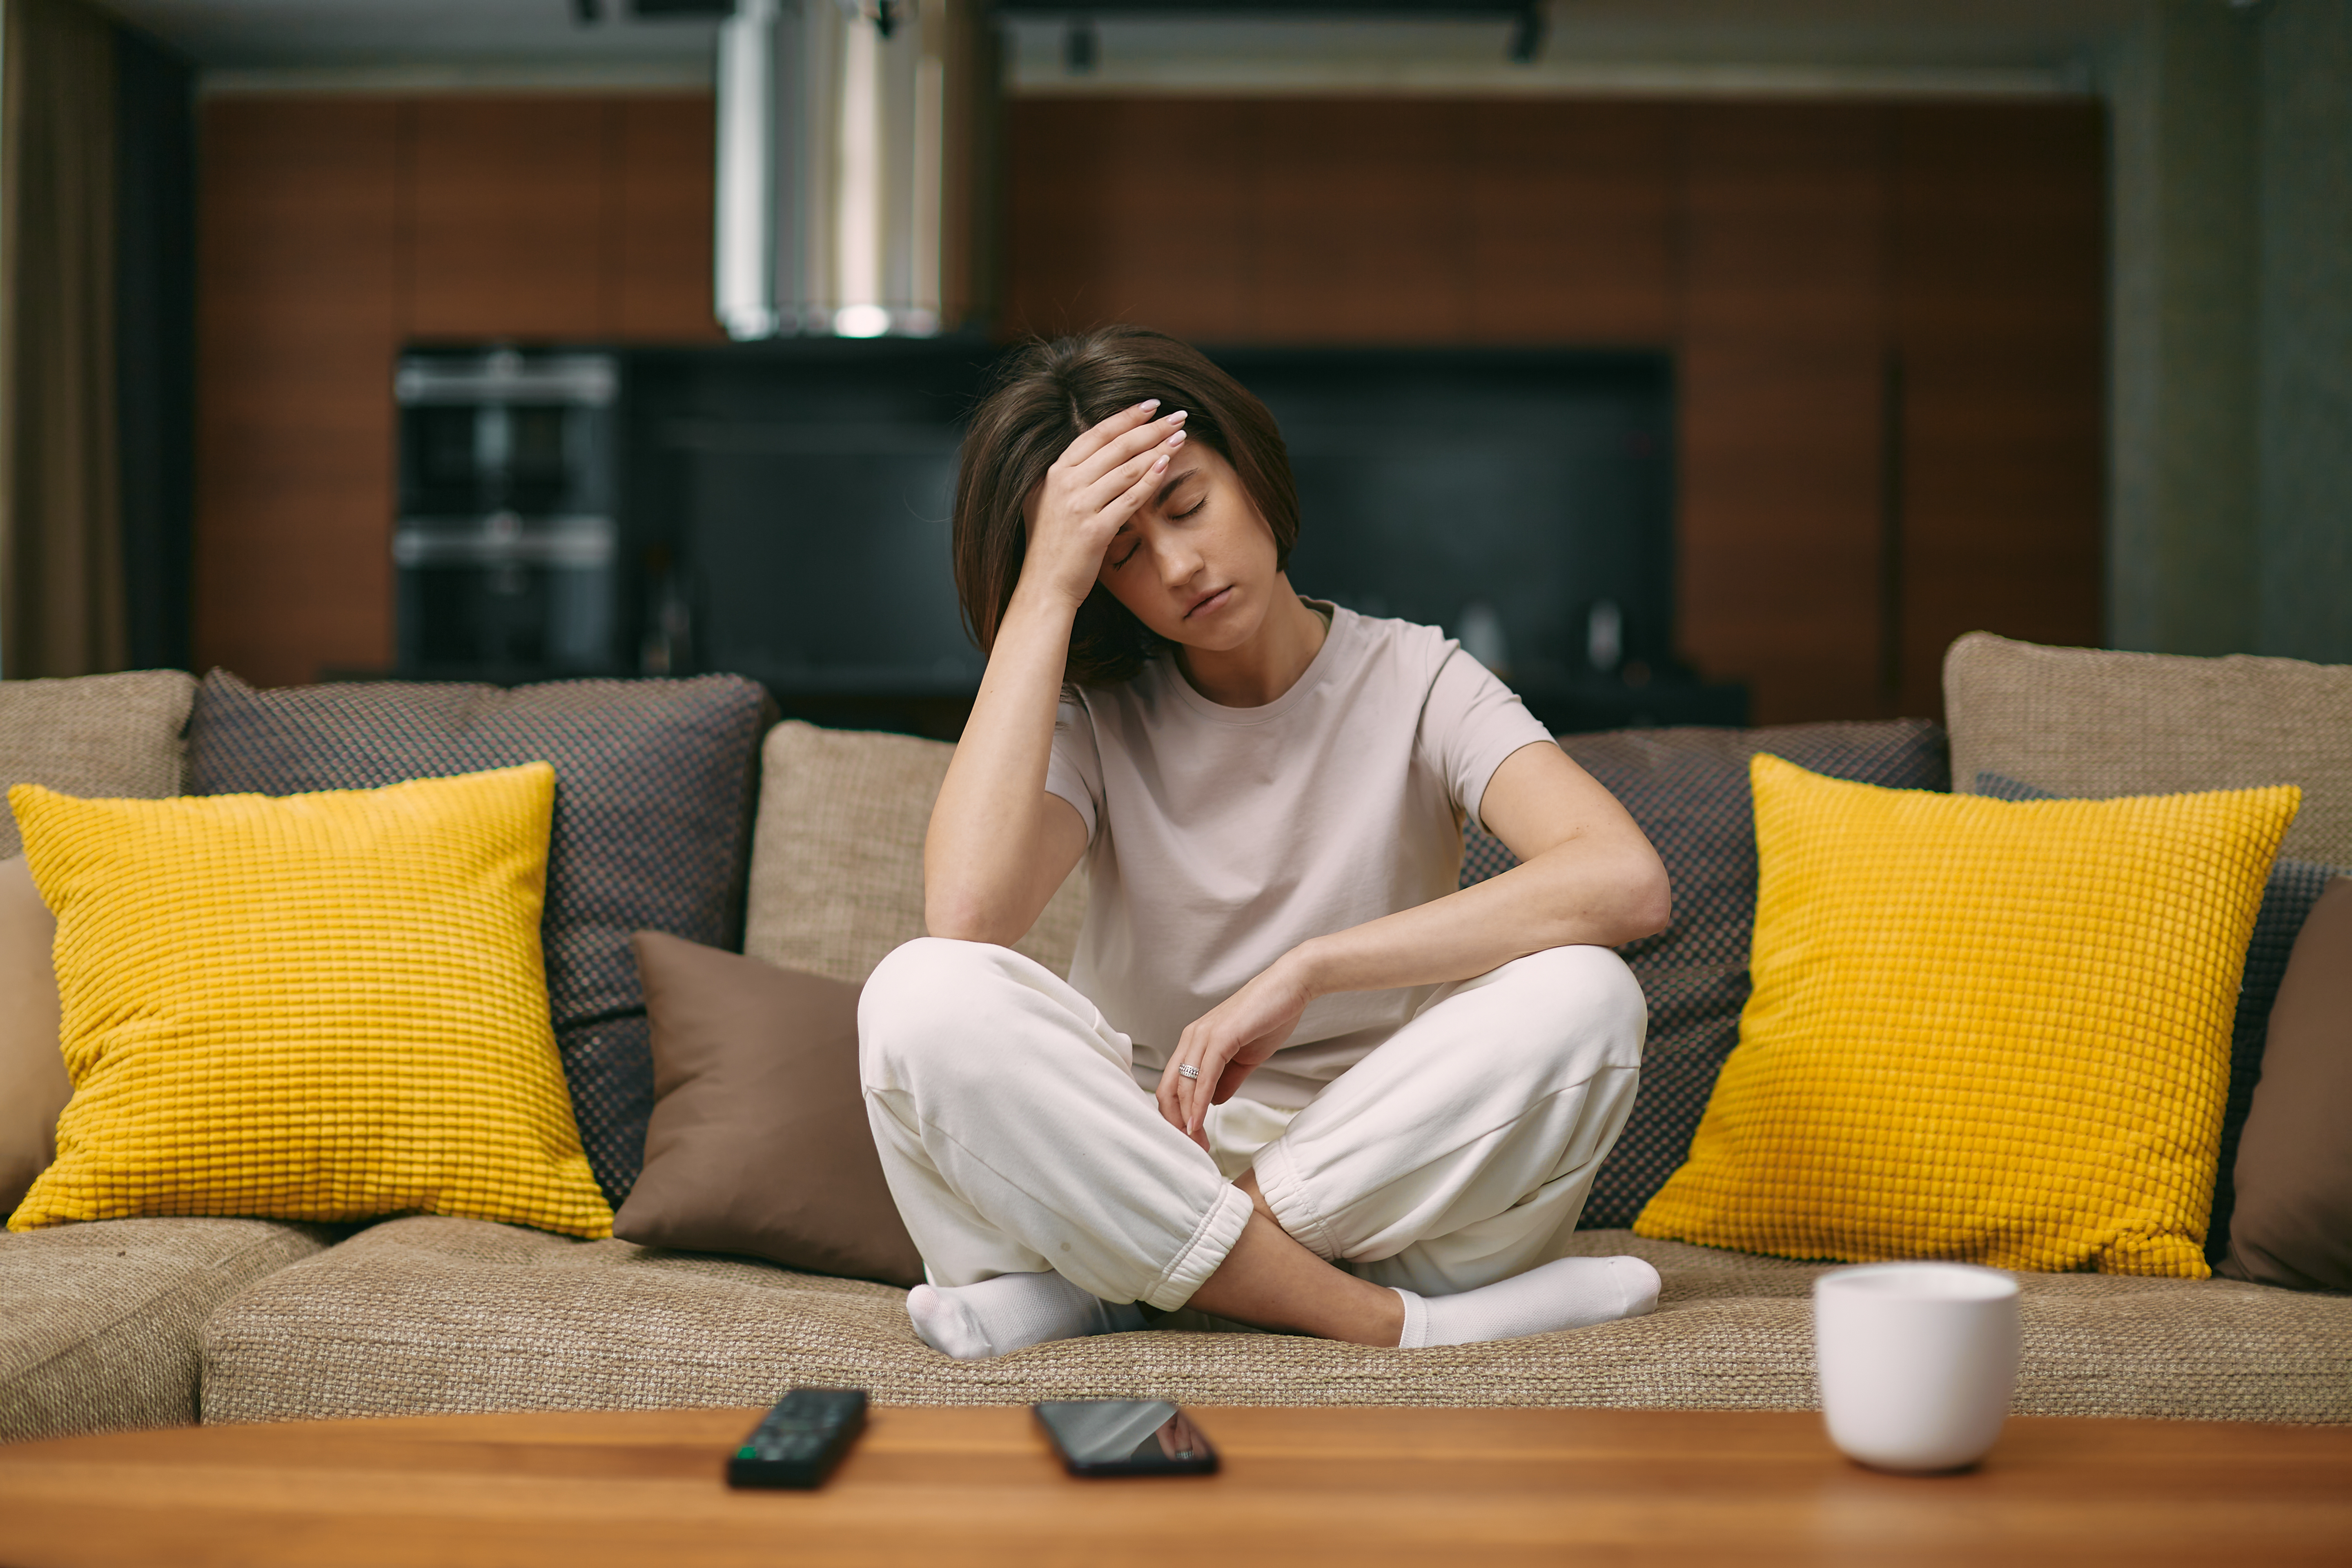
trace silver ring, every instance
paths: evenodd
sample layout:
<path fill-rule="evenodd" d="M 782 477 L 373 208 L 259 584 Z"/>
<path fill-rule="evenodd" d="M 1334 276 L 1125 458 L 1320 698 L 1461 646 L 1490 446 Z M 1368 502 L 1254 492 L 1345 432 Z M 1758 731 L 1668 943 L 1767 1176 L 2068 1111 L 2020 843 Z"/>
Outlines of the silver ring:
<path fill-rule="evenodd" d="M 1196 1065 L 1187 1063 L 1179 1066 L 1177 1070 L 1180 1077 L 1189 1080 L 1197 1080 L 1201 1074 Z"/>

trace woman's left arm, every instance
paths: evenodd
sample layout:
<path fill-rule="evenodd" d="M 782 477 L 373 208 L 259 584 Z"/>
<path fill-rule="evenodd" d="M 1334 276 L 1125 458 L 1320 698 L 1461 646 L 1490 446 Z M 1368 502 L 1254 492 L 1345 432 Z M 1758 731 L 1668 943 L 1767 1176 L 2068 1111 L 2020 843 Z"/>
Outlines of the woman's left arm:
<path fill-rule="evenodd" d="M 1199 1140 L 1209 1105 L 1222 1102 L 1290 1036 L 1307 1003 L 1325 994 L 1448 983 L 1481 974 L 1512 960 L 1557 946 L 1588 944 L 1615 947 L 1664 929 L 1670 914 L 1668 879 L 1655 850 L 1622 805 L 1552 742 L 1534 742 L 1511 753 L 1496 771 L 1484 792 L 1479 813 L 1485 824 L 1522 862 L 1509 871 L 1428 903 L 1303 942 L 1186 1029 L 1163 1074 L 1157 1099 L 1167 1120 Z M 1184 1079 L 1177 1069 L 1187 1063 L 1199 1068 L 1198 1079 Z"/>

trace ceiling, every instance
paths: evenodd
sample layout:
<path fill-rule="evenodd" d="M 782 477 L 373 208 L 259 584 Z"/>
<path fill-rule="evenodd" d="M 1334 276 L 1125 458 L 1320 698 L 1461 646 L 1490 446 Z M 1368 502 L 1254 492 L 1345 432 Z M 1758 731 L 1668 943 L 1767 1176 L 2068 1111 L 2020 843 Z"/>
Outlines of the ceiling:
<path fill-rule="evenodd" d="M 1549 0 L 1546 46 L 1535 66 L 1511 66 L 1503 57 L 1512 24 L 1504 18 L 1324 20 L 1227 14 L 1147 18 L 1126 14 L 1129 0 L 1094 8 L 1094 70 L 1072 73 L 1064 43 L 1078 0 L 1005 0 L 1014 88 L 1050 90 L 1075 74 L 1097 89 L 1194 79 L 1303 81 L 1336 73 L 1372 81 L 1492 72 L 1499 85 L 1575 81 L 1577 73 L 1626 69 L 1771 73 L 1803 80 L 1805 73 L 1978 73 L 1985 81 L 2084 79 L 2089 60 L 2145 9 L 2145 0 Z M 100 0 L 117 14 L 186 54 L 212 76 L 438 70 L 478 77 L 707 79 L 717 25 L 707 19 L 635 19 L 625 0 L 598 0 L 603 21 L 583 26 L 572 0 Z"/>

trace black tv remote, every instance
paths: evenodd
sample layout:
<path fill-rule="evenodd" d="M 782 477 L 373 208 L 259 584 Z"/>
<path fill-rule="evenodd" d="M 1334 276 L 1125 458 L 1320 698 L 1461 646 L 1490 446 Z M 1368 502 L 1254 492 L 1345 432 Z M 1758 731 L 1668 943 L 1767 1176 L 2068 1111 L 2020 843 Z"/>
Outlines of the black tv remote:
<path fill-rule="evenodd" d="M 820 1486 L 852 1444 L 864 1425 L 868 1396 L 863 1390 L 794 1388 L 778 1402 L 728 1460 L 727 1478 L 730 1487 L 812 1489 Z"/>

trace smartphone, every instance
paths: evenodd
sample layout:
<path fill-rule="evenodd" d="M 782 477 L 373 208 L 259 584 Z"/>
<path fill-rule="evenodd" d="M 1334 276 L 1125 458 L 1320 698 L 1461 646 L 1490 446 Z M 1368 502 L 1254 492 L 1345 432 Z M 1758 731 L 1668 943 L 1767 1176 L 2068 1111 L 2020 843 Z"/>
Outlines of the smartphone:
<path fill-rule="evenodd" d="M 1131 1400 L 1041 1402 L 1031 1408 L 1072 1475 L 1083 1478 L 1213 1473 L 1219 1468 L 1216 1453 L 1186 1414 L 1171 1402 Z"/>

